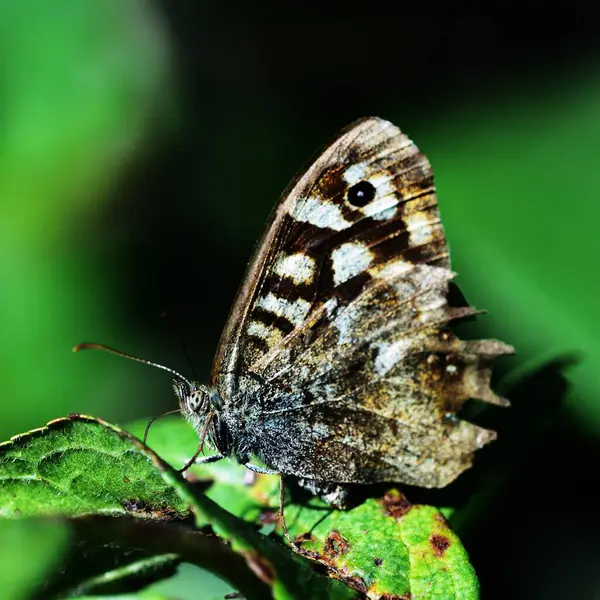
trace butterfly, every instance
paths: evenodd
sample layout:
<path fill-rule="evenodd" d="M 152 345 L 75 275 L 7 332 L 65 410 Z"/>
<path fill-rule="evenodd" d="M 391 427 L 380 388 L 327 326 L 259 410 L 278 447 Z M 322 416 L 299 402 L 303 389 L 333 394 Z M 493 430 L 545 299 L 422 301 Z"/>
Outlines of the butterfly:
<path fill-rule="evenodd" d="M 196 460 L 207 463 L 231 456 L 254 471 L 291 475 L 316 485 L 394 482 L 429 488 L 444 487 L 471 466 L 475 451 L 496 438 L 496 433 L 458 418 L 456 414 L 470 397 L 500 406 L 509 404 L 490 389 L 491 363 L 496 357 L 513 353 L 512 347 L 496 340 L 461 341 L 450 328 L 450 323 L 476 315 L 476 310 L 457 297 L 430 164 L 418 147 L 391 122 L 370 116 L 347 126 L 289 186 L 274 210 L 248 269 L 222 335 L 208 385 L 192 382 L 170 370 L 181 411 L 203 438 L 207 436 L 216 453 Z M 267 468 L 252 463 L 255 455 Z"/>

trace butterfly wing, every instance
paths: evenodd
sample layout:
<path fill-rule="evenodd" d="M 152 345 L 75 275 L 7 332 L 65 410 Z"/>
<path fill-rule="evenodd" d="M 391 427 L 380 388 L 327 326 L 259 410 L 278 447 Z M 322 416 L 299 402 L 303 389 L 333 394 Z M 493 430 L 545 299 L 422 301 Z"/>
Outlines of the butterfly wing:
<path fill-rule="evenodd" d="M 471 464 L 473 451 L 495 435 L 453 416 L 469 396 L 503 404 L 489 389 L 489 360 L 512 349 L 497 341 L 461 342 L 446 327 L 451 320 L 471 315 L 473 308 L 448 305 L 450 279 L 449 254 L 438 212 L 431 166 L 415 145 L 394 125 L 377 117 L 357 121 L 342 132 L 294 182 L 277 205 L 240 290 L 222 338 L 213 369 L 213 382 L 226 405 L 225 415 L 236 442 L 278 470 L 310 478 L 338 482 L 400 481 L 431 487 L 445 485 Z"/>
<path fill-rule="evenodd" d="M 352 252 L 352 246 L 344 245 L 357 239 L 368 243 L 370 238 L 379 254 L 398 255 L 409 250 L 408 233 L 402 215 L 402 207 L 412 200 L 422 205 L 424 215 L 430 215 L 432 235 L 437 238 L 421 248 L 426 254 L 419 260 L 436 261 L 448 267 L 448 254 L 438 216 L 431 171 L 428 162 L 411 141 L 389 122 L 376 118 L 366 118 L 351 124 L 292 182 L 273 212 L 238 293 L 222 336 L 213 366 L 213 381 L 227 399 L 236 388 L 236 379 L 301 324 L 315 306 L 329 298 L 333 292 L 343 293 L 345 287 L 356 287 L 357 280 L 352 276 L 366 256 L 343 256 L 344 251 Z M 377 190 L 377 196 L 365 207 L 350 205 L 346 197 L 349 188 L 363 179 L 368 173 Z M 381 242 L 386 242 L 386 248 L 381 248 Z"/>

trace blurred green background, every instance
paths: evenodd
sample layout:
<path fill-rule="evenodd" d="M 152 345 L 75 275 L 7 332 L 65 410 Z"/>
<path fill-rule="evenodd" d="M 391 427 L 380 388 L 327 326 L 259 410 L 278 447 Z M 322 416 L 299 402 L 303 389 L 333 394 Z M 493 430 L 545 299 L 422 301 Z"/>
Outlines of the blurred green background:
<path fill-rule="evenodd" d="M 595 46 L 600 9 L 595 3 L 561 3 L 556 10 L 526 15 L 517 2 L 487 5 L 478 13 L 468 1 L 434 8 L 396 2 L 393 9 L 371 5 L 367 14 L 352 14 L 341 5 L 263 3 L 260 9 L 235 0 L 220 5 L 187 0 L 157 2 L 126 0 L 42 2 L 0 2 L 0 432 L 4 438 L 72 412 L 89 413 L 120 424 L 176 407 L 166 374 L 99 353 L 71 354 L 72 345 L 85 340 L 106 343 L 191 374 L 180 343 L 188 347 L 199 379 L 207 376 L 219 335 L 251 251 L 270 210 L 288 181 L 318 147 L 354 118 L 372 114 L 391 119 L 416 141 L 434 164 L 442 212 L 460 285 L 472 305 L 489 310 L 473 330 L 514 344 L 519 353 L 499 370 L 513 376 L 566 354 L 578 357 L 567 373 L 571 387 L 553 427 L 515 460 L 511 483 L 499 496 L 486 541 L 493 546 L 476 567 L 493 597 L 531 598 L 600 597 L 596 518 L 600 424 L 600 326 L 598 261 L 600 257 L 600 66 Z"/>

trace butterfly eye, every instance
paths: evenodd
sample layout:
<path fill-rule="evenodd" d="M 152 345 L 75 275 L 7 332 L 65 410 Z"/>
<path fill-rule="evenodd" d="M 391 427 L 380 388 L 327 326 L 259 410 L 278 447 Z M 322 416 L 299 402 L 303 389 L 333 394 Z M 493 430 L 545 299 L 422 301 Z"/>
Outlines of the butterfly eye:
<path fill-rule="evenodd" d="M 190 409 L 194 412 L 199 412 L 200 406 L 201 406 L 202 398 L 201 394 L 196 390 L 190 394 L 189 399 L 189 405 Z"/>
<path fill-rule="evenodd" d="M 367 181 L 361 181 L 350 188 L 347 193 L 347 201 L 354 206 L 362 207 L 372 201 L 376 193 L 375 187 Z"/>

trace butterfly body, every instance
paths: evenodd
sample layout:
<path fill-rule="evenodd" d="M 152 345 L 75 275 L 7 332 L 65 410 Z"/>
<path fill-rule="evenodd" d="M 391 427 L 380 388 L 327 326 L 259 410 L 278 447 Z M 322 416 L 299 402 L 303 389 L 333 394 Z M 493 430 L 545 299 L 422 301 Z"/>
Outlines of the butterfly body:
<path fill-rule="evenodd" d="M 454 303 L 448 248 L 440 221 L 431 168 L 423 154 L 397 127 L 379 118 L 365 118 L 347 127 L 291 185 L 276 207 L 238 293 L 216 355 L 210 385 L 194 391 L 176 387 L 182 410 L 199 432 L 208 424 L 208 436 L 221 456 L 232 456 L 245 465 L 254 454 L 275 472 L 328 483 L 398 482 L 425 487 L 444 487 L 471 465 L 474 451 L 495 438 L 495 433 L 458 419 L 455 414 L 469 397 L 504 406 L 508 403 L 489 388 L 492 359 L 514 350 L 496 340 L 462 341 L 448 328 L 451 322 L 477 313 L 464 302 Z"/>

